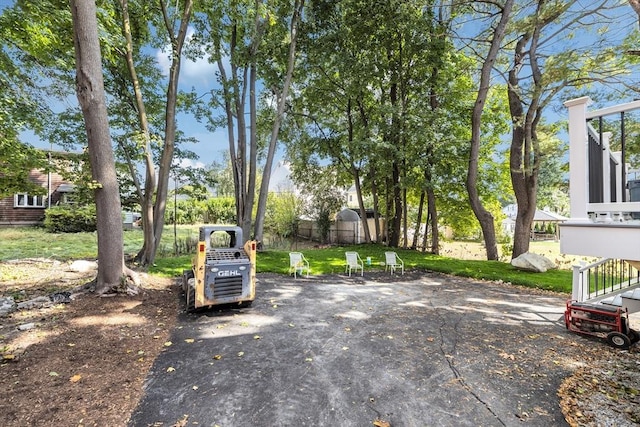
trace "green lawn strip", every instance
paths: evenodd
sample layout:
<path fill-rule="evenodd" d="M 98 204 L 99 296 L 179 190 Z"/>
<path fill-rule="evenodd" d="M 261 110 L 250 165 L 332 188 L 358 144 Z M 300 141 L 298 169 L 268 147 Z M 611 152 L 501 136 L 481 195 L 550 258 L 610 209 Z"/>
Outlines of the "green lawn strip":
<path fill-rule="evenodd" d="M 36 227 L 9 227 L 0 229 L 0 261 L 29 258 L 49 258 L 64 261 L 78 259 L 95 259 L 97 255 L 97 233 L 93 232 L 67 233 L 49 233 L 44 228 Z M 123 236 L 125 254 L 130 256 L 136 254 L 143 245 L 144 236 L 141 229 L 125 230 Z M 173 253 L 174 239 L 173 226 L 168 226 L 164 228 L 159 253 L 168 256 Z M 178 242 L 191 236 L 198 236 L 198 226 L 179 226 L 176 231 Z"/>
<path fill-rule="evenodd" d="M 483 261 L 461 260 L 428 254 L 415 251 L 397 249 L 398 256 L 404 260 L 406 270 L 414 269 L 427 270 L 476 279 L 508 282 L 517 285 L 566 293 L 571 293 L 572 272 L 565 270 L 553 270 L 542 273 L 536 273 L 517 270 L 508 263 L 496 261 Z M 333 247 L 325 249 L 309 249 L 302 252 L 309 261 L 312 275 L 345 273 L 345 251 L 357 251 L 365 264 L 365 272 L 384 270 L 384 252 L 390 248 L 379 245 L 359 245 L 356 246 Z M 257 253 L 257 272 L 269 272 L 287 275 L 289 266 L 289 251 L 268 250 Z M 149 272 L 167 277 L 174 277 L 190 266 L 191 257 L 184 257 L 158 259 L 155 266 Z M 367 257 L 371 257 L 371 265 L 367 265 Z"/>
<path fill-rule="evenodd" d="M 517 270 L 508 263 L 493 261 L 482 261 L 464 260 L 432 255 L 410 250 L 395 250 L 405 263 L 405 270 L 416 269 L 428 270 L 483 280 L 500 280 L 518 285 L 567 293 L 571 291 L 572 272 L 568 270 L 554 270 L 543 273 L 530 273 Z M 23 227 L 21 228 L 0 228 L 0 261 L 28 258 L 50 258 L 64 261 L 76 259 L 95 259 L 97 255 L 97 233 L 48 233 L 43 228 Z M 384 271 L 384 253 L 389 247 L 373 245 L 338 246 L 322 249 L 307 249 L 302 251 L 310 263 L 311 275 L 345 273 L 345 251 L 357 251 L 365 264 L 365 271 Z M 172 227 L 166 227 L 163 234 L 161 246 L 155 265 L 150 268 L 150 273 L 165 277 L 177 277 L 190 266 L 192 256 L 172 257 L 174 235 Z M 289 251 L 279 250 L 268 250 L 257 253 L 257 271 L 287 274 L 289 263 Z M 143 240 L 142 229 L 124 231 L 124 245 L 126 254 L 133 255 L 142 247 Z M 197 234 L 197 226 L 181 226 L 177 229 L 178 241 Z M 371 264 L 367 265 L 367 257 L 371 257 Z"/>

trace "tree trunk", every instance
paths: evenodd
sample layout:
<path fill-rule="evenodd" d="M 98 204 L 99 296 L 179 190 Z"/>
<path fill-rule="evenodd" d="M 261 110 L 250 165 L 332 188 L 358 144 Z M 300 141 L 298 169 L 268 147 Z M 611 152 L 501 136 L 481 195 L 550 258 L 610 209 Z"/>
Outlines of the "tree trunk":
<path fill-rule="evenodd" d="M 366 211 L 362 195 L 362 191 L 360 181 L 360 175 L 358 169 L 352 165 L 352 172 L 354 179 L 359 208 L 361 213 L 361 220 L 366 244 L 367 243 L 371 243 L 371 238 Z"/>
<path fill-rule="evenodd" d="M 110 136 L 102 70 L 101 66 L 102 62 L 98 36 L 98 27 L 94 0 L 70 0 L 74 31 L 74 44 L 76 55 L 76 88 L 78 100 L 82 110 L 87 134 L 89 154 L 95 195 L 97 215 L 98 267 L 96 292 L 103 293 L 120 285 L 124 272 L 123 230 L 119 188 L 115 168 L 115 161 Z"/>
<path fill-rule="evenodd" d="M 489 90 L 491 73 L 502 41 L 504 37 L 506 26 L 509 20 L 514 0 L 506 0 L 500 14 L 500 20 L 494 30 L 489 51 L 482 65 L 479 88 L 472 113 L 472 134 L 468 173 L 466 181 L 466 188 L 469 195 L 471 207 L 482 229 L 488 260 L 498 260 L 499 258 L 495 233 L 494 217 L 482 204 L 477 188 L 479 156 L 481 140 L 481 126 L 482 114 Z"/>
<path fill-rule="evenodd" d="M 399 180 L 400 172 L 397 162 L 393 162 L 392 169 L 392 177 L 391 186 L 392 192 L 391 199 L 393 215 L 391 219 L 391 226 L 389 241 L 388 243 L 390 247 L 398 247 L 401 233 L 402 209 L 402 200 Z"/>
<path fill-rule="evenodd" d="M 427 212 L 427 216 L 425 220 L 425 232 L 423 236 L 422 247 L 422 252 L 426 252 L 427 251 L 428 243 L 428 239 L 429 231 L 428 233 L 430 221 L 430 215 L 428 210 Z"/>
<path fill-rule="evenodd" d="M 540 151 L 536 131 L 541 109 L 540 104 L 543 83 L 542 74 L 537 59 L 537 49 L 541 28 L 551 22 L 562 13 L 563 9 L 558 9 L 555 14 L 547 15 L 542 19 L 537 19 L 532 30 L 523 34 L 515 45 L 514 64 L 508 75 L 508 95 L 510 112 L 512 117 L 513 129 L 510 151 L 510 169 L 511 179 L 518 207 L 515 224 L 514 239 L 512 259 L 529 251 L 530 237 L 537 201 L 537 193 L 540 157 Z M 524 57 L 528 57 L 533 81 L 533 89 L 530 99 L 526 101 L 521 98 L 519 80 L 519 72 L 524 65 Z M 540 0 L 535 16 L 541 18 L 544 1 Z M 528 51 L 524 48 L 530 42 Z M 525 103 L 527 106 L 525 114 Z"/>
<path fill-rule="evenodd" d="M 429 187 L 427 189 L 427 201 L 429 216 L 431 220 L 431 253 L 434 254 L 439 255 L 439 239 L 438 222 L 438 218 L 435 193 L 434 194 L 433 188 Z"/>
<path fill-rule="evenodd" d="M 296 44 L 298 32 L 298 27 L 302 14 L 302 10 L 304 6 L 304 0 L 295 0 L 290 29 L 290 41 L 286 74 L 278 99 L 276 117 L 273 124 L 266 162 L 264 167 L 257 209 L 255 224 L 255 238 L 259 241 L 263 240 L 264 222 L 272 167 L 277 145 L 277 140 L 288 96 L 288 92 L 291 84 L 295 63 Z"/>
<path fill-rule="evenodd" d="M 530 145 L 525 142 L 528 138 L 527 134 L 530 127 L 527 123 L 528 119 L 525 115 L 522 101 L 518 94 L 517 72 L 515 68 L 510 71 L 508 91 L 510 111 L 513 121 L 513 127 L 509 158 L 511 180 L 518 208 L 515 223 L 512 258 L 515 258 L 529 250 L 531 229 L 536 208 L 537 172 L 529 162 L 530 157 L 535 154 L 531 152 Z"/>
<path fill-rule="evenodd" d="M 193 0 L 183 0 L 181 21 L 178 33 L 174 34 L 173 24 L 169 18 L 165 2 L 161 0 L 162 14 L 167 32 L 171 41 L 171 66 L 169 70 L 169 84 L 167 88 L 167 104 L 165 110 L 164 144 L 158 170 L 158 188 L 153 212 L 155 250 L 159 249 L 164 227 L 164 215 L 167 204 L 167 195 L 169 191 L 169 177 L 173 163 L 173 154 L 175 150 L 176 128 L 176 108 L 178 101 L 178 80 L 180 76 L 180 61 L 191 14 L 191 9 L 193 5 Z M 155 252 L 147 252 L 145 261 L 147 265 L 153 264 L 156 256 Z"/>
<path fill-rule="evenodd" d="M 146 109 L 133 57 L 133 44 L 127 0 L 119 0 L 122 7 L 123 32 L 126 42 L 126 48 L 125 57 L 134 92 L 140 129 L 144 140 L 143 156 L 145 167 L 145 180 L 144 189 L 140 184 L 133 164 L 134 160 L 127 157 L 131 174 L 135 184 L 139 203 L 141 207 L 143 237 L 144 235 L 143 246 L 135 258 L 145 266 L 148 254 L 155 254 L 156 250 L 155 246 L 153 204 L 153 198 L 156 186 L 156 177 L 150 141 L 150 134 Z"/>
<path fill-rule="evenodd" d="M 427 191 L 423 190 L 420 195 L 420 200 L 419 200 L 417 217 L 416 222 L 416 226 L 414 232 L 413 240 L 412 242 L 411 249 L 415 250 L 417 249 L 420 232 L 424 205 L 426 196 L 426 192 Z M 425 231 L 426 233 L 426 228 Z"/>
<path fill-rule="evenodd" d="M 371 175 L 371 187 L 373 203 L 374 217 L 375 225 L 374 223 L 375 231 L 375 239 L 376 243 L 380 243 L 382 239 L 380 223 L 379 202 L 375 173 L 372 170 Z"/>

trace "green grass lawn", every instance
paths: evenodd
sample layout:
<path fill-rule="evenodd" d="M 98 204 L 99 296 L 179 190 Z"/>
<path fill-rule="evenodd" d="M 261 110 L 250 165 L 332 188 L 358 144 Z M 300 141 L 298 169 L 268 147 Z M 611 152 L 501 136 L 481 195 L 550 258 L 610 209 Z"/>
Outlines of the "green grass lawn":
<path fill-rule="evenodd" d="M 399 249 L 395 251 L 405 264 L 405 270 L 417 269 L 428 270 L 477 279 L 509 282 L 517 285 L 566 293 L 571 293 L 572 272 L 568 270 L 554 270 L 543 273 L 534 273 L 517 270 L 508 263 L 497 261 L 463 260 L 421 253 L 416 251 Z M 345 251 L 358 251 L 365 264 L 365 272 L 384 271 L 384 254 L 389 248 L 379 245 L 358 245 L 356 246 L 333 247 L 325 249 L 309 249 L 302 251 L 310 264 L 311 274 L 315 275 L 345 272 Z M 257 271 L 287 274 L 289 262 L 288 250 L 268 250 L 257 253 Z M 158 259 L 156 265 L 149 270 L 153 273 L 168 277 L 182 274 L 183 269 L 188 268 L 191 260 L 189 256 Z M 371 257 L 371 265 L 367 265 L 366 257 Z"/>
<path fill-rule="evenodd" d="M 572 272 L 567 270 L 557 270 L 540 273 L 523 272 L 512 267 L 509 263 L 497 261 L 463 260 L 428 254 L 410 250 L 397 249 L 398 256 L 404 261 L 405 270 L 417 269 L 435 271 L 460 276 L 488 280 L 500 280 L 514 284 L 567 293 L 571 292 Z M 309 261 L 312 274 L 345 273 L 345 251 L 357 251 L 365 263 L 365 271 L 384 271 L 384 254 L 389 248 L 379 245 L 359 245 L 357 246 L 334 247 L 326 249 L 316 249 L 304 251 L 305 256 Z M 288 251 L 265 251 L 258 254 L 258 271 L 267 271 L 286 274 L 288 269 Z M 371 265 L 367 265 L 366 257 L 371 257 Z"/>
<path fill-rule="evenodd" d="M 71 233 L 48 233 L 44 228 L 28 227 L 20 227 L 18 228 L 0 228 L 0 261 L 24 258 L 51 258 L 59 260 L 86 259 L 95 259 L 97 255 L 97 233 L 93 232 Z M 124 250 L 126 255 L 135 255 L 143 245 L 143 234 L 141 229 L 124 230 Z M 174 238 L 173 227 L 169 226 L 164 230 L 158 255 L 167 256 L 173 253 Z M 179 242 L 190 236 L 197 238 L 198 234 L 198 226 L 177 226 L 177 238 Z"/>
<path fill-rule="evenodd" d="M 482 280 L 500 280 L 518 285 L 567 293 L 571 292 L 572 271 L 568 270 L 555 270 L 544 273 L 532 273 L 516 270 L 507 262 L 461 259 L 450 256 L 436 256 L 409 250 L 395 250 L 405 263 L 405 270 L 417 269 L 434 271 Z M 0 228 L 0 261 L 15 259 L 41 257 L 62 260 L 85 259 L 95 259 L 97 255 L 97 233 L 51 234 L 40 228 Z M 336 273 L 344 273 L 345 251 L 357 251 L 366 264 L 367 257 L 371 257 L 371 265 L 365 265 L 365 271 L 384 271 L 384 253 L 388 248 L 381 245 L 358 245 L 320 249 L 307 249 L 301 250 L 310 263 L 312 275 Z M 174 236 L 172 227 L 168 227 L 164 230 L 161 246 L 156 259 L 156 264 L 150 268 L 150 273 L 168 277 L 174 277 L 180 275 L 184 269 L 190 268 L 191 255 L 172 257 Z M 287 274 L 289 262 L 288 250 L 268 250 L 257 253 L 257 271 Z M 142 246 L 143 238 L 141 230 L 124 231 L 125 254 L 134 255 Z M 178 241 L 197 235 L 198 226 L 181 226 L 177 228 Z"/>

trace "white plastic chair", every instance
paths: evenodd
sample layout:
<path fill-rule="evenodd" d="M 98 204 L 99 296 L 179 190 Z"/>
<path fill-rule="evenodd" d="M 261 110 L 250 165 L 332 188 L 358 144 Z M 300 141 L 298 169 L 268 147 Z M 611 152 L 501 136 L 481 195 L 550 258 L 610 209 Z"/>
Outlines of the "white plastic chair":
<path fill-rule="evenodd" d="M 390 270 L 391 274 L 395 273 L 396 269 L 400 268 L 402 276 L 404 273 L 404 264 L 403 260 L 399 258 L 396 252 L 389 251 L 385 253 L 385 271 Z"/>
<path fill-rule="evenodd" d="M 310 269 L 309 264 L 307 260 L 301 252 L 289 252 L 290 263 L 289 270 L 289 274 L 293 273 L 295 278 L 297 278 L 297 274 L 303 274 L 306 270 L 306 276 L 309 276 Z"/>
<path fill-rule="evenodd" d="M 346 263 L 345 272 L 349 271 L 348 272 L 350 277 L 352 271 L 357 272 L 359 268 L 361 272 L 361 276 L 363 276 L 363 272 L 364 264 L 362 260 L 357 252 L 345 252 L 346 259 Z"/>

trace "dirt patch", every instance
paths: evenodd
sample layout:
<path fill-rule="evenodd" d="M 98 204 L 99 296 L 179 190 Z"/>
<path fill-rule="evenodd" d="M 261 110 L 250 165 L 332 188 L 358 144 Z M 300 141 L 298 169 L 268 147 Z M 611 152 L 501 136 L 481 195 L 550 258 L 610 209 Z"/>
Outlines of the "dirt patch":
<path fill-rule="evenodd" d="M 143 289 L 136 297 L 115 296 L 102 298 L 90 293 L 78 294 L 68 304 L 46 304 L 42 307 L 18 311 L 0 319 L 0 348 L 2 352 L 2 363 L 0 367 L 0 388 L 4 397 L 0 401 L 0 425 L 9 426 L 48 425 L 65 426 L 106 426 L 125 425 L 143 392 L 143 382 L 153 362 L 159 353 L 170 345 L 168 338 L 180 309 L 177 285 L 171 280 L 155 278 L 142 274 Z M 80 272 L 67 271 L 66 264 L 47 260 L 29 260 L 0 264 L 0 295 L 5 296 L 12 295 L 18 301 L 25 301 L 56 292 L 71 290 L 93 279 L 96 271 Z"/>

